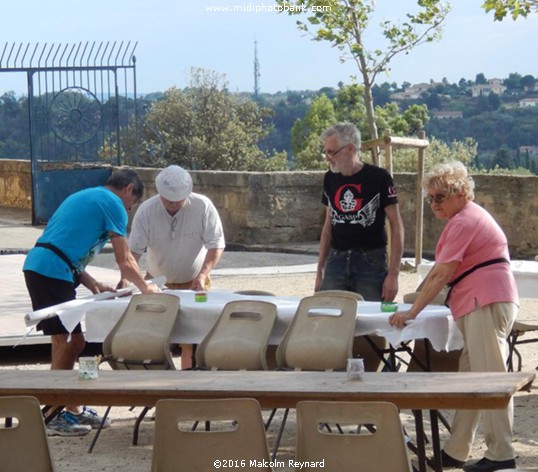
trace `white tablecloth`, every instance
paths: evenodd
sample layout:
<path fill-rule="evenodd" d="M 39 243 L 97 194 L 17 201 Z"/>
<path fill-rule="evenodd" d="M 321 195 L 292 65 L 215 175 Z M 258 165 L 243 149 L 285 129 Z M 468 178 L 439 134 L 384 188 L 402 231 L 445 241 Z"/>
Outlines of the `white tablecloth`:
<path fill-rule="evenodd" d="M 511 268 L 515 278 L 520 298 L 538 298 L 538 261 L 530 261 L 514 260 L 510 262 Z M 433 266 L 435 262 L 430 262 L 426 263 L 418 264 L 417 270 L 421 278 L 424 279 Z"/>
<path fill-rule="evenodd" d="M 180 312 L 172 337 L 173 343 L 198 344 L 209 331 L 217 319 L 226 303 L 233 300 L 254 299 L 270 302 L 277 305 L 277 320 L 270 339 L 270 344 L 278 345 L 288 325 L 296 312 L 300 297 L 246 296 L 227 291 L 216 290 L 208 292 L 207 302 L 194 302 L 194 291 L 186 290 L 166 290 L 180 298 Z M 448 309 L 443 306 L 428 306 L 417 318 L 402 329 L 391 327 L 388 322 L 389 313 L 380 312 L 380 302 L 359 302 L 355 331 L 355 335 L 377 334 L 383 336 L 395 347 L 404 342 L 415 339 L 428 338 L 436 350 L 455 350 L 463 347 L 463 339 Z M 66 310 L 58 315 L 68 331 L 72 331 L 78 322 L 85 321 L 85 331 L 87 342 L 102 342 L 126 308 L 130 298 L 126 297 L 120 299 L 89 302 Z M 399 304 L 402 310 L 410 305 Z"/>

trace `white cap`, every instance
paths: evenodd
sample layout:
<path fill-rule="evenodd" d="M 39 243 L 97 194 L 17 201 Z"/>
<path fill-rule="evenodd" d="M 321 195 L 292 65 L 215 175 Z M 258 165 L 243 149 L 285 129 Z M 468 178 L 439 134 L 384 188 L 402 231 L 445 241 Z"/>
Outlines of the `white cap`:
<path fill-rule="evenodd" d="M 176 165 L 171 165 L 161 171 L 157 176 L 155 182 L 158 193 L 167 200 L 175 202 L 186 199 L 192 191 L 192 179 L 189 173 L 181 167 Z"/>

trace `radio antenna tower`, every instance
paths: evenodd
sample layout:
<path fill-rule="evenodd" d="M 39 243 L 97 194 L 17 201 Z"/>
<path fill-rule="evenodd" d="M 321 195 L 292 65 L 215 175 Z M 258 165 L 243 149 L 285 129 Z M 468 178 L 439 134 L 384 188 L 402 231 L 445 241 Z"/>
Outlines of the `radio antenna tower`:
<path fill-rule="evenodd" d="M 259 89 L 260 67 L 257 52 L 257 42 L 255 39 L 254 44 L 254 97 L 258 99 L 259 93 Z"/>

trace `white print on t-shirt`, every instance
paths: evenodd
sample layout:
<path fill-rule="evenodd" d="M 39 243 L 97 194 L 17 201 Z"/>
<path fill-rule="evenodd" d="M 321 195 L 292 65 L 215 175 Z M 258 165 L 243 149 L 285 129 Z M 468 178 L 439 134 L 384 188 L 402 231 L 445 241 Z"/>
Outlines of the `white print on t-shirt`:
<path fill-rule="evenodd" d="M 347 190 L 344 194 L 342 200 L 338 201 L 339 206 L 345 213 L 338 212 L 332 205 L 330 209 L 332 225 L 341 224 L 348 222 L 350 224 L 359 224 L 364 227 L 371 226 L 375 220 L 376 213 L 380 206 L 380 195 L 379 193 L 373 198 L 363 207 L 356 212 L 352 211 L 358 206 L 360 206 L 351 191 Z"/>

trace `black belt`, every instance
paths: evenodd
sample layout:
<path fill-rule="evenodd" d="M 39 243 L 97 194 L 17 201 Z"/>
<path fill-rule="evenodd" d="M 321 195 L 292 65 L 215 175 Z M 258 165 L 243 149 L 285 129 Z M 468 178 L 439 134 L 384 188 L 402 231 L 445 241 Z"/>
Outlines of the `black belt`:
<path fill-rule="evenodd" d="M 445 301 L 445 305 L 448 306 L 448 300 L 451 293 L 453 287 L 466 277 L 478 269 L 491 265 L 499 263 L 505 263 L 510 264 L 510 261 L 505 258 L 497 258 L 495 259 L 487 260 L 472 267 L 463 273 L 454 280 L 446 285 L 449 287 Z"/>
<path fill-rule="evenodd" d="M 59 257 L 67 264 L 71 271 L 73 276 L 73 281 L 76 287 L 80 284 L 80 273 L 75 267 L 66 255 L 59 248 L 52 244 L 44 242 L 45 243 L 36 242 L 35 247 L 40 247 L 45 248 L 55 253 Z"/>

